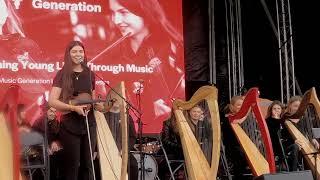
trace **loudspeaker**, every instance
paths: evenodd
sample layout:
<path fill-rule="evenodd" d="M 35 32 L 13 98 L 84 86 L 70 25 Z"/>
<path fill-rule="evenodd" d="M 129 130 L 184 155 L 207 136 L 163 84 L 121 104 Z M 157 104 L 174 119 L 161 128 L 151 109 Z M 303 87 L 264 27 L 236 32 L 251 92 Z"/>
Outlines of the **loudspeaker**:
<path fill-rule="evenodd" d="M 308 171 L 303 171 L 287 172 L 272 174 L 265 174 L 254 178 L 254 180 L 313 180 L 313 178 L 312 174 L 310 170 L 306 170 Z"/>

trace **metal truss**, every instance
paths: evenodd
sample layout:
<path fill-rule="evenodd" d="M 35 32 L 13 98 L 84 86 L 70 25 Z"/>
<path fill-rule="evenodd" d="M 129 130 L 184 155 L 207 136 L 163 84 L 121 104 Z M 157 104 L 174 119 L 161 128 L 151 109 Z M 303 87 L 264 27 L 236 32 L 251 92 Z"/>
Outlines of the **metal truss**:
<path fill-rule="evenodd" d="M 294 64 L 293 43 L 292 26 L 291 21 L 290 4 L 289 0 L 276 0 L 277 20 L 278 42 L 278 46 L 280 66 L 280 71 L 281 93 L 281 102 L 287 102 L 291 96 L 296 96 L 296 86 L 295 71 Z"/>
<path fill-rule="evenodd" d="M 243 57 L 242 34 L 241 11 L 240 0 L 225 0 L 226 13 L 227 43 L 226 41 L 227 49 L 228 68 L 229 86 L 229 97 L 231 98 L 232 96 L 242 94 L 244 87 L 244 80 Z"/>

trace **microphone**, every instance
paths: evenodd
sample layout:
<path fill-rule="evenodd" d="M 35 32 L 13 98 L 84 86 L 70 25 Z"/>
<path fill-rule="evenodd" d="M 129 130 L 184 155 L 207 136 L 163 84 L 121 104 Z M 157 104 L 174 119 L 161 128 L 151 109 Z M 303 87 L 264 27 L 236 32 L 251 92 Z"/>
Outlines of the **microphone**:
<path fill-rule="evenodd" d="M 80 64 L 84 63 L 84 57 L 80 57 L 78 60 L 78 61 Z"/>
<path fill-rule="evenodd" d="M 82 57 L 78 59 L 78 62 L 85 68 L 89 70 L 90 70 L 89 66 L 85 63 L 84 58 L 85 57 Z"/>

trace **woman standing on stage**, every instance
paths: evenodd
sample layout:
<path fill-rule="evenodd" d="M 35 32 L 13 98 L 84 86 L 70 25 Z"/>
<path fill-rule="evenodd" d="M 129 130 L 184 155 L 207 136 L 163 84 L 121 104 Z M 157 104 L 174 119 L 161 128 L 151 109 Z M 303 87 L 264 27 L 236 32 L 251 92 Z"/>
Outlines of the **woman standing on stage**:
<path fill-rule="evenodd" d="M 86 93 L 91 99 L 94 97 L 95 83 L 95 75 L 84 65 L 87 61 L 84 47 L 80 41 L 71 41 L 68 45 L 65 51 L 63 68 L 59 71 L 54 79 L 52 89 L 50 93 L 49 102 L 50 106 L 55 108 L 60 111 L 64 112 L 61 119 L 61 126 L 59 134 L 63 150 L 63 163 L 65 172 L 64 173 L 66 180 L 78 180 L 79 167 L 81 167 L 80 175 L 84 180 L 93 179 L 92 170 L 87 130 L 85 119 L 85 115 L 86 113 L 84 109 L 87 106 L 74 106 L 69 103 L 73 98 L 77 98 Z M 96 144 L 96 124 L 92 109 L 91 107 L 88 113 L 88 118 L 91 141 L 91 147 L 94 148 Z"/>

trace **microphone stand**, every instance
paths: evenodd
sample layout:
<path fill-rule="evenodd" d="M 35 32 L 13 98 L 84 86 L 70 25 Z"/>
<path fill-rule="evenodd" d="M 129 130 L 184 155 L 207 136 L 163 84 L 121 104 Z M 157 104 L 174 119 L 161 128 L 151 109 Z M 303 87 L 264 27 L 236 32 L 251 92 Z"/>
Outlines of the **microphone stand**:
<path fill-rule="evenodd" d="M 145 166 L 144 164 L 145 154 L 146 153 L 142 152 L 142 136 L 143 124 L 140 116 L 139 118 L 138 116 L 138 129 L 139 145 L 140 161 L 140 167 L 139 171 L 141 171 L 140 180 L 144 180 L 145 178 Z M 141 82 L 139 82 L 139 89 L 137 91 L 136 98 L 137 96 L 138 107 L 141 112 L 141 88 L 142 90 Z"/>

